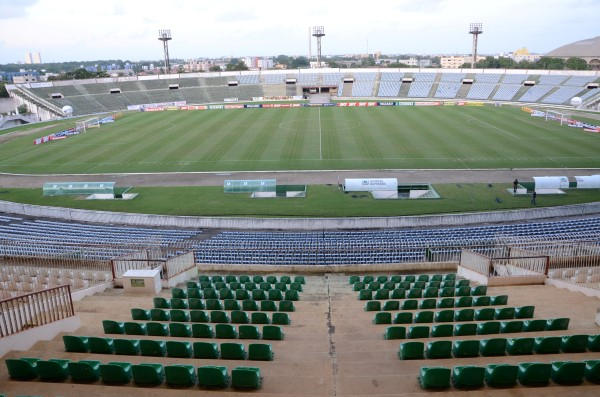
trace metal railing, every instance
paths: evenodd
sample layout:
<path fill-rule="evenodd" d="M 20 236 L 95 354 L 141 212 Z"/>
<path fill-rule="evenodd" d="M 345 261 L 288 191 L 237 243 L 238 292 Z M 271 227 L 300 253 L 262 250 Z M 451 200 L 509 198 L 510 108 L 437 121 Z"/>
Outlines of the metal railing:
<path fill-rule="evenodd" d="M 11 335 L 30 329 L 75 316 L 70 287 L 68 284 L 60 286 L 7 299 L 0 300 L 0 337 Z"/>

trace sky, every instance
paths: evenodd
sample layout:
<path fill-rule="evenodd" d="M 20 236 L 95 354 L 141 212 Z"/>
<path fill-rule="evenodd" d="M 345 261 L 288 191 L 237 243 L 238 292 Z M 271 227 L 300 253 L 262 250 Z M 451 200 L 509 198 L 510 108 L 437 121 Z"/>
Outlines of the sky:
<path fill-rule="evenodd" d="M 86 61 L 116 59 L 135 61 L 164 59 L 162 44 L 158 39 L 159 29 L 170 29 L 172 37 L 169 46 L 170 58 L 202 58 L 292 55 L 308 55 L 310 26 L 323 26 L 322 56 L 381 52 L 385 54 L 471 54 L 472 37 L 468 32 L 470 23 L 483 23 L 483 33 L 479 37 L 478 53 L 483 55 L 510 52 L 526 46 L 532 53 L 543 54 L 563 45 L 600 35 L 596 18 L 600 13 L 600 0 L 379 0 L 375 1 L 341 0 L 224 0 L 101 0 L 0 0 L 0 64 L 24 62 L 26 52 L 39 52 L 43 62 Z M 316 40 L 312 39 L 312 54 L 316 55 Z"/>

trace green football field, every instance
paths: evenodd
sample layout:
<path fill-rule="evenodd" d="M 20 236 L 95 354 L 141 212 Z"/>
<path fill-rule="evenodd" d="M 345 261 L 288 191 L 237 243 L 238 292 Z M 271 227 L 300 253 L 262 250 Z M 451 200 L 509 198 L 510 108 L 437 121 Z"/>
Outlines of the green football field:
<path fill-rule="evenodd" d="M 338 107 L 145 112 L 128 113 L 115 122 L 63 140 L 34 145 L 33 139 L 59 130 L 48 130 L 8 141 L 0 145 L 0 172 L 34 174 L 63 173 L 118 173 L 141 172 L 208 171 L 379 169 L 556 168 L 600 168 L 600 134 L 592 133 L 535 118 L 517 108 L 507 106 L 463 107 L 456 106 L 424 107 L 397 107 L 344 108 Z"/>

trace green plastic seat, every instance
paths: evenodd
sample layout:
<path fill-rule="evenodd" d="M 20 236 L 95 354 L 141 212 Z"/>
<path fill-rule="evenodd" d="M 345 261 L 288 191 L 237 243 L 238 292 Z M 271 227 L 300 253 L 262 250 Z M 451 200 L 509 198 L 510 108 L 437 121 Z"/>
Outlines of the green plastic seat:
<path fill-rule="evenodd" d="M 257 289 L 257 287 L 255 283 L 251 281 L 249 282 L 245 282 L 244 285 L 244 289 L 250 292 L 256 289 Z"/>
<path fill-rule="evenodd" d="M 467 286 L 460 286 L 460 281 L 458 284 L 457 282 L 457 286 L 455 289 L 455 296 L 457 297 L 470 296 L 471 292 L 471 288 Z"/>
<path fill-rule="evenodd" d="M 143 309 L 139 308 L 132 308 L 131 311 L 132 319 L 135 320 L 140 320 L 147 321 L 151 319 L 150 314 L 150 310 Z"/>
<path fill-rule="evenodd" d="M 202 291 L 202 293 L 204 297 L 204 299 L 218 299 L 218 292 L 213 288 L 204 288 Z"/>
<path fill-rule="evenodd" d="M 457 308 L 469 308 L 473 306 L 473 298 L 470 296 L 458 296 L 455 300 L 455 305 L 453 305 Z"/>
<path fill-rule="evenodd" d="M 471 288 L 471 296 L 485 296 L 487 292 L 487 286 L 485 285 L 480 285 Z"/>
<path fill-rule="evenodd" d="M 279 303 L 278 311 L 283 312 L 294 312 L 295 310 L 295 306 L 293 302 L 294 301 L 281 300 Z"/>
<path fill-rule="evenodd" d="M 457 323 L 459 324 L 455 324 L 454 331 L 454 335 L 457 336 L 461 336 L 476 335 L 477 331 L 477 324 L 473 323 Z"/>
<path fill-rule="evenodd" d="M 192 346 L 193 352 L 193 357 L 201 359 L 217 359 L 220 357 L 220 353 L 218 344 L 213 342 L 193 342 Z"/>
<path fill-rule="evenodd" d="M 271 283 L 265 281 L 260 283 L 259 284 L 259 289 L 263 290 L 264 291 L 268 291 L 272 289 Z"/>
<path fill-rule="evenodd" d="M 492 295 L 490 304 L 493 306 L 506 305 L 508 302 L 508 295 L 499 295 L 497 296 L 493 296 Z"/>
<path fill-rule="evenodd" d="M 233 291 L 228 288 L 224 287 L 223 287 L 218 290 L 218 295 L 220 300 L 233 299 L 235 298 L 235 295 Z"/>
<path fill-rule="evenodd" d="M 289 286 L 290 288 L 292 283 L 290 279 L 288 283 L 281 281 L 280 281 L 273 284 L 273 288 L 274 290 L 278 290 L 283 292 L 287 290 L 288 290 Z M 300 284 L 300 288 L 302 288 L 301 286 Z M 296 284 L 298 283 L 293 283 Z"/>
<path fill-rule="evenodd" d="M 222 359 L 237 360 L 242 360 L 246 359 L 246 353 L 244 344 L 240 343 L 230 342 L 225 342 L 220 344 L 221 356 Z"/>
<path fill-rule="evenodd" d="M 439 297 L 454 297 L 455 295 L 455 288 L 453 287 L 441 287 L 439 291 Z"/>
<path fill-rule="evenodd" d="M 257 340 L 260 339 L 261 335 L 258 327 L 257 326 L 245 324 L 246 325 L 240 325 L 238 328 L 239 339 L 253 339 Z"/>
<path fill-rule="evenodd" d="M 229 317 L 227 312 L 219 310 L 214 310 L 210 312 L 210 322 L 213 323 L 229 323 L 230 321 Z"/>
<path fill-rule="evenodd" d="M 586 365 L 585 372 L 585 377 L 587 381 L 597 384 L 600 384 L 600 360 L 585 360 Z"/>
<path fill-rule="evenodd" d="M 103 320 L 102 322 L 104 333 L 109 334 L 125 334 L 124 323 L 122 322 L 110 320 Z"/>
<path fill-rule="evenodd" d="M 587 334 L 576 334 L 574 335 L 569 335 L 561 337 L 561 351 L 564 353 L 582 353 L 587 350 L 588 336 Z"/>
<path fill-rule="evenodd" d="M 247 300 L 242 301 L 242 310 L 245 311 L 259 311 L 259 307 L 257 302 L 251 299 Z"/>
<path fill-rule="evenodd" d="M 414 314 L 414 323 L 432 323 L 434 319 L 434 312 L 432 311 L 419 311 Z"/>
<path fill-rule="evenodd" d="M 42 361 L 38 358 L 6 358 L 5 361 L 10 379 L 17 380 L 30 380 L 38 378 L 37 366 L 37 362 Z"/>
<path fill-rule="evenodd" d="M 224 282 L 224 280 L 223 276 L 219 275 L 213 275 L 212 277 L 211 275 L 211 280 L 213 283 Z"/>
<path fill-rule="evenodd" d="M 449 287 L 453 289 L 453 291 L 456 286 L 456 281 L 454 280 L 446 280 L 441 283 L 440 288 L 447 288 Z"/>
<path fill-rule="evenodd" d="M 147 327 L 146 323 L 128 322 L 124 322 L 125 334 L 130 335 L 147 335 Z"/>
<path fill-rule="evenodd" d="M 458 366 L 453 367 L 452 373 L 452 377 L 453 383 L 456 388 L 467 388 L 471 389 L 483 387 L 484 383 L 485 367 L 480 366 L 468 365 Z"/>
<path fill-rule="evenodd" d="M 203 300 L 198 298 L 188 298 L 188 305 L 190 310 L 203 310 L 205 309 L 205 305 Z"/>
<path fill-rule="evenodd" d="M 251 323 L 254 324 L 270 324 L 270 320 L 268 314 L 264 312 L 252 312 L 251 315 Z"/>
<path fill-rule="evenodd" d="M 407 299 L 403 301 L 402 300 L 401 309 L 404 310 L 416 310 L 418 307 L 418 300 L 414 299 Z"/>
<path fill-rule="evenodd" d="M 455 358 L 475 357 L 479 356 L 479 351 L 480 345 L 479 340 L 455 340 L 453 344 L 453 354 Z"/>
<path fill-rule="evenodd" d="M 451 369 L 446 367 L 436 366 L 428 366 L 426 367 L 421 367 L 419 374 L 419 381 L 421 388 L 426 389 L 445 389 L 450 387 Z"/>
<path fill-rule="evenodd" d="M 359 294 L 358 299 L 361 300 L 373 300 L 373 291 L 369 289 L 363 289 L 359 291 Z"/>
<path fill-rule="evenodd" d="M 437 308 L 454 308 L 454 298 L 450 297 L 445 297 L 447 298 L 439 298 L 437 302 Z"/>
<path fill-rule="evenodd" d="M 389 279 L 387 275 L 379 275 L 378 277 L 377 275 L 376 281 L 380 283 L 384 283 L 388 281 L 388 279 Z"/>
<path fill-rule="evenodd" d="M 164 366 L 165 378 L 166 384 L 171 387 L 187 387 L 194 386 L 197 380 L 196 369 L 195 365 L 177 364 L 173 364 Z"/>
<path fill-rule="evenodd" d="M 460 280 L 456 280 L 456 286 L 459 287 L 463 287 L 470 286 L 470 280 L 466 279 L 462 279 Z"/>
<path fill-rule="evenodd" d="M 166 342 L 161 340 L 151 340 L 141 339 L 140 342 L 140 347 L 141 355 L 143 356 L 164 357 L 166 353 Z"/>
<path fill-rule="evenodd" d="M 401 343 L 398 355 L 401 360 L 407 360 L 424 359 L 424 343 L 416 341 L 410 341 Z"/>
<path fill-rule="evenodd" d="M 432 282 L 439 282 L 443 281 L 443 276 L 440 274 L 433 274 L 435 275 L 431 275 L 430 280 Z"/>
<path fill-rule="evenodd" d="M 438 288 L 438 290 L 441 286 L 441 281 L 435 281 L 431 280 L 430 282 L 426 284 L 426 288 Z M 437 292 L 436 293 L 437 295 Z"/>
<path fill-rule="evenodd" d="M 173 358 L 188 358 L 192 357 L 193 353 L 192 346 L 191 342 L 186 341 L 182 341 L 166 340 L 166 356 Z"/>
<path fill-rule="evenodd" d="M 427 287 L 429 288 L 425 288 L 423 292 L 423 298 L 435 298 L 438 296 L 439 292 L 439 288 L 435 287 Z"/>
<path fill-rule="evenodd" d="M 235 388 L 248 389 L 260 389 L 261 387 L 262 381 L 260 373 L 260 369 L 255 367 L 234 367 L 231 373 L 231 386 Z"/>
<path fill-rule="evenodd" d="M 552 368 L 551 363 L 529 362 L 525 363 L 519 363 L 518 379 L 521 384 L 525 386 L 544 386 L 548 384 L 550 380 Z"/>
<path fill-rule="evenodd" d="M 284 275 L 280 277 L 280 282 L 287 284 L 290 284 L 292 281 L 291 277 L 287 275 Z"/>
<path fill-rule="evenodd" d="M 454 325 L 452 324 L 434 324 L 431 328 L 431 337 L 437 338 L 440 337 L 449 337 L 453 336 L 454 330 Z"/>
<path fill-rule="evenodd" d="M 127 362 L 111 362 L 105 363 L 99 365 L 102 382 L 109 384 L 126 384 L 130 383 L 132 376 L 132 364 Z"/>
<path fill-rule="evenodd" d="M 223 306 L 224 310 L 228 310 L 231 311 L 236 310 L 240 310 L 241 308 L 241 306 L 237 300 L 233 299 L 225 299 L 223 303 Z"/>
<path fill-rule="evenodd" d="M 115 350 L 115 354 L 120 355 L 136 355 L 140 354 L 140 341 L 135 339 L 123 339 L 119 338 L 113 340 Z"/>
<path fill-rule="evenodd" d="M 472 321 L 474 320 L 474 316 L 475 310 L 471 308 L 462 308 L 464 309 L 459 309 L 455 310 L 454 315 L 454 321 L 461 322 L 468 321 Z"/>
<path fill-rule="evenodd" d="M 503 388 L 507 388 L 512 387 L 516 385 L 519 368 L 517 365 L 505 364 L 487 364 L 485 372 L 485 380 L 488 386 L 492 387 Z"/>
<path fill-rule="evenodd" d="M 529 319 L 533 318 L 535 309 L 535 306 L 524 306 L 520 307 L 516 307 L 515 310 L 515 319 Z"/>
<path fill-rule="evenodd" d="M 576 385 L 582 383 L 585 375 L 586 366 L 586 362 L 560 361 L 552 362 L 551 378 L 555 383 L 563 385 Z"/>
<path fill-rule="evenodd" d="M 272 314 L 272 324 L 287 325 L 291 324 L 291 320 L 288 314 L 288 313 L 277 312 Z"/>
<path fill-rule="evenodd" d="M 389 291 L 393 291 L 396 287 L 396 283 L 393 281 L 387 281 L 383 283 L 383 288 Z"/>
<path fill-rule="evenodd" d="M 430 328 L 429 326 L 421 325 L 417 325 L 415 326 L 411 326 L 408 330 L 407 337 L 408 339 L 412 339 L 429 338 Z"/>
<path fill-rule="evenodd" d="M 225 388 L 229 386 L 230 382 L 227 367 L 223 366 L 204 365 L 197 368 L 197 376 L 199 387 L 220 388 Z"/>
<path fill-rule="evenodd" d="M 90 353 L 101 354 L 112 354 L 115 352 L 113 338 L 95 337 L 89 337 L 88 342 Z"/>
<path fill-rule="evenodd" d="M 71 360 L 68 364 L 68 368 L 70 376 L 72 381 L 78 383 L 92 383 L 98 381 L 100 378 L 100 371 L 99 367 L 101 362 L 93 360 L 81 360 L 77 362 Z"/>
<path fill-rule="evenodd" d="M 424 310 L 428 310 L 435 309 L 437 304 L 437 300 L 432 298 L 427 298 L 429 299 L 424 299 L 420 301 L 419 308 L 420 309 Z"/>
<path fill-rule="evenodd" d="M 168 324 L 170 336 L 177 337 L 191 337 L 192 335 L 191 325 L 189 324 L 172 322 Z"/>
<path fill-rule="evenodd" d="M 208 315 L 205 311 L 201 310 L 190 310 L 189 314 L 190 316 L 190 322 L 196 323 L 200 323 L 209 322 L 209 319 L 210 320 Z"/>
<path fill-rule="evenodd" d="M 251 280 L 250 276 L 246 275 L 240 275 L 238 278 L 239 282 L 243 284 L 247 282 L 251 282 Z"/>
<path fill-rule="evenodd" d="M 215 325 L 215 330 L 216 338 L 227 339 L 237 339 L 238 334 L 236 328 L 233 324 L 228 324 L 220 323 Z"/>
<path fill-rule="evenodd" d="M 41 381 L 61 382 L 67 380 L 69 377 L 69 372 L 68 363 L 71 361 L 67 359 L 51 359 L 47 360 L 41 360 L 37 361 L 36 366 L 36 370 Z"/>
<path fill-rule="evenodd" d="M 375 291 L 375 294 L 373 299 L 378 300 L 386 300 L 390 298 L 390 291 L 387 289 L 380 289 Z"/>
<path fill-rule="evenodd" d="M 553 319 L 548 319 L 546 322 L 546 328 L 545 326 L 546 331 L 565 330 L 569 329 L 568 328 L 569 323 L 570 319 L 568 318 L 557 318 Z"/>
<path fill-rule="evenodd" d="M 174 287 L 175 288 L 171 288 L 171 292 L 172 298 L 188 299 L 187 298 L 187 293 L 186 289 L 185 289 Z"/>
<path fill-rule="evenodd" d="M 299 291 L 292 289 L 285 291 L 284 299 L 287 300 L 294 301 L 298 301 L 299 299 Z"/>
<path fill-rule="evenodd" d="M 281 327 L 276 325 L 265 325 L 262 329 L 262 339 L 267 340 L 283 340 L 284 338 L 284 333 Z"/>
<path fill-rule="evenodd" d="M 242 289 L 243 289 L 243 287 L 242 283 L 238 282 L 239 281 L 229 282 L 229 288 L 235 295 L 235 291 Z"/>
<path fill-rule="evenodd" d="M 201 274 L 201 275 L 198 276 L 199 283 L 200 282 L 210 282 L 210 276 Z"/>
<path fill-rule="evenodd" d="M 408 291 L 407 298 L 410 299 L 415 299 L 422 298 L 423 294 L 423 290 L 420 288 L 413 288 L 409 290 Z"/>
<path fill-rule="evenodd" d="M 413 283 L 416 281 L 416 276 L 414 275 L 406 275 L 404 278 L 405 283 L 406 282 Z"/>
<path fill-rule="evenodd" d="M 168 336 L 169 334 L 169 329 L 167 324 L 165 323 L 153 322 L 147 322 L 146 325 L 147 331 L 147 335 L 152 336 Z"/>
<path fill-rule="evenodd" d="M 534 338 L 526 337 L 520 338 L 511 338 L 507 339 L 507 345 L 506 350 L 509 355 L 531 355 L 533 352 L 534 342 Z"/>
<path fill-rule="evenodd" d="M 560 336 L 545 336 L 541 337 L 534 337 L 534 352 L 538 354 L 556 354 L 560 352 L 560 348 L 562 339 Z"/>
<path fill-rule="evenodd" d="M 413 313 L 411 312 L 399 312 L 395 314 L 393 323 L 396 324 L 409 324 L 413 323 Z"/>
<path fill-rule="evenodd" d="M 520 320 L 509 320 L 507 321 L 502 321 L 500 324 L 500 333 L 519 333 L 523 332 L 524 325 L 524 321 Z"/>
<path fill-rule="evenodd" d="M 487 322 L 482 322 L 477 324 L 477 333 L 478 335 L 482 335 L 499 334 L 500 332 L 501 323 L 500 322 L 492 321 L 485 321 Z"/>
<path fill-rule="evenodd" d="M 545 331 L 546 325 L 546 320 L 540 319 L 536 319 L 534 320 L 527 320 L 523 321 L 523 327 L 522 331 L 525 332 L 538 332 Z"/>
<path fill-rule="evenodd" d="M 353 284 L 353 291 L 359 292 L 360 291 L 367 288 L 365 283 L 361 281 L 358 281 Z"/>
<path fill-rule="evenodd" d="M 277 306 L 275 301 L 271 300 L 264 300 L 260 302 L 260 310 L 263 311 L 270 311 L 274 312 L 277 311 Z"/>
<path fill-rule="evenodd" d="M 473 306 L 489 306 L 491 303 L 491 298 L 492 297 L 483 295 L 484 296 L 474 296 L 473 299 Z"/>
<path fill-rule="evenodd" d="M 283 300 L 283 295 L 284 297 L 282 290 L 278 289 L 271 289 L 273 290 L 269 290 L 267 296 L 268 300 L 273 301 L 279 301 Z"/>
<path fill-rule="evenodd" d="M 397 288 L 393 290 L 392 291 L 390 297 L 392 299 L 405 299 L 406 295 L 406 290 L 403 288 Z"/>
<path fill-rule="evenodd" d="M 444 278 L 445 282 L 447 280 L 456 280 L 456 273 L 449 273 L 445 275 L 444 274 Z"/>
<path fill-rule="evenodd" d="M 170 311 L 170 321 L 181 322 L 188 322 L 190 321 L 189 312 L 185 310 L 177 309 L 173 309 L 171 310 Z"/>
<path fill-rule="evenodd" d="M 63 335 L 63 343 L 65 347 L 65 351 L 70 352 L 74 352 L 85 353 L 89 352 L 88 336 L 68 335 Z M 587 337 L 586 342 L 587 344 Z"/>
<path fill-rule="evenodd" d="M 392 314 L 389 312 L 376 312 L 374 316 L 373 323 L 376 324 L 392 324 Z"/>
<path fill-rule="evenodd" d="M 156 308 L 166 309 L 170 309 L 170 300 L 163 297 L 154 297 L 153 300 L 153 307 Z"/>
<path fill-rule="evenodd" d="M 481 356 L 487 357 L 500 356 L 504 356 L 506 351 L 507 342 L 506 338 L 492 338 L 488 339 L 484 339 L 480 340 L 479 347 L 479 352 Z"/>
<path fill-rule="evenodd" d="M 591 352 L 600 352 L 600 334 L 596 334 L 594 335 L 589 335 L 587 345 L 587 349 Z"/>
<path fill-rule="evenodd" d="M 279 281 L 278 280 L 277 277 L 273 275 L 270 275 L 266 277 L 266 282 L 270 284 L 274 284 Z"/>
<path fill-rule="evenodd" d="M 367 285 L 367 289 L 369 289 L 373 291 L 374 292 L 380 289 L 382 284 L 376 281 L 372 281 Z"/>
<path fill-rule="evenodd" d="M 235 291 L 235 299 L 241 301 L 247 300 L 251 298 L 251 295 L 249 291 L 245 289 L 239 289 Z"/>
<path fill-rule="evenodd" d="M 205 299 L 205 304 L 206 310 L 223 310 L 223 306 L 220 300 L 218 299 L 212 299 L 208 298 L 210 299 Z"/>
<path fill-rule="evenodd" d="M 389 301 L 385 301 L 382 308 L 383 311 L 395 311 L 400 310 L 400 301 L 396 300 L 387 300 Z"/>
<path fill-rule="evenodd" d="M 417 281 L 421 281 L 425 282 L 429 281 L 430 277 L 428 274 L 422 274 L 417 276 Z"/>
<path fill-rule="evenodd" d="M 188 309 L 188 303 L 187 298 L 172 298 L 170 304 L 171 302 L 171 309 Z"/>
<path fill-rule="evenodd" d="M 301 275 L 298 275 L 294 277 L 294 281 L 293 282 L 297 283 L 304 284 L 306 283 L 305 278 L 305 277 Z"/>
<path fill-rule="evenodd" d="M 248 345 L 248 360 L 265 361 L 272 361 L 274 356 L 271 344 L 257 343 L 252 343 Z"/>
<path fill-rule="evenodd" d="M 161 309 L 153 308 L 155 309 L 151 309 L 151 320 L 154 321 L 170 321 L 170 312 L 166 309 Z"/>
<path fill-rule="evenodd" d="M 390 281 L 393 281 L 394 283 L 398 283 L 402 281 L 403 279 L 401 275 L 394 275 L 390 277 Z"/>
<path fill-rule="evenodd" d="M 489 321 L 494 319 L 495 311 L 493 308 L 483 308 L 481 309 L 476 309 L 474 315 L 474 319 L 477 321 Z"/>
<path fill-rule="evenodd" d="M 496 308 L 495 310 L 495 314 L 494 316 L 496 320 L 503 320 L 514 319 L 515 317 L 515 308 L 513 307 L 504 307 L 502 308 Z"/>
<path fill-rule="evenodd" d="M 406 328 L 402 326 L 391 326 L 386 328 L 384 332 L 384 339 L 388 340 L 397 339 L 405 339 L 406 337 Z"/>
<path fill-rule="evenodd" d="M 287 292 L 287 290 L 292 290 L 298 292 L 303 292 L 303 284 L 298 282 L 292 282 L 288 285 L 290 286 L 286 289 L 282 289 L 282 291 Z"/>
<path fill-rule="evenodd" d="M 202 291 L 197 287 L 189 288 L 188 286 L 187 292 L 188 296 L 188 300 L 192 298 L 196 299 L 200 299 L 203 298 Z"/>
<path fill-rule="evenodd" d="M 356 275 L 353 275 L 349 277 L 349 284 L 353 285 L 355 283 L 360 281 L 360 276 Z"/>
<path fill-rule="evenodd" d="M 250 323 L 250 319 L 245 311 L 235 310 L 231 312 L 231 323 L 236 324 L 248 324 Z"/>
<path fill-rule="evenodd" d="M 230 284 L 230 283 L 239 281 L 238 280 L 238 278 L 234 275 L 226 275 L 225 278 L 225 282 Z"/>
<path fill-rule="evenodd" d="M 365 311 L 381 311 L 381 302 L 376 300 L 370 300 L 372 301 L 367 301 L 365 305 Z"/>
<path fill-rule="evenodd" d="M 441 340 L 437 341 L 431 341 L 427 343 L 426 356 L 429 359 L 442 359 L 451 358 L 452 354 L 452 342 L 448 340 Z"/>
<path fill-rule="evenodd" d="M 143 363 L 139 364 L 132 364 L 132 374 L 134 383 L 138 385 L 147 386 L 154 386 L 161 385 L 164 381 L 165 376 L 164 369 L 163 365 L 159 363 Z"/>

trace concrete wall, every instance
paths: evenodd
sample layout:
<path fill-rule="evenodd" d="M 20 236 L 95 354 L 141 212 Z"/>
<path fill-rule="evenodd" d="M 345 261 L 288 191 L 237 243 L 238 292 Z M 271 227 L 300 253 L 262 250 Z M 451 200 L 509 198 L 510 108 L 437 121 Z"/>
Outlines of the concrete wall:
<path fill-rule="evenodd" d="M 41 206 L 0 201 L 0 212 L 83 222 L 110 223 L 144 226 L 195 228 L 206 228 L 256 230 L 269 229 L 292 230 L 368 229 L 418 227 L 460 226 L 487 223 L 512 222 L 520 222 L 541 219 L 600 214 L 600 202 L 566 206 L 504 211 L 457 214 L 445 214 L 422 216 L 351 218 L 253 218 L 207 217 L 152 215 L 97 211 Z"/>

